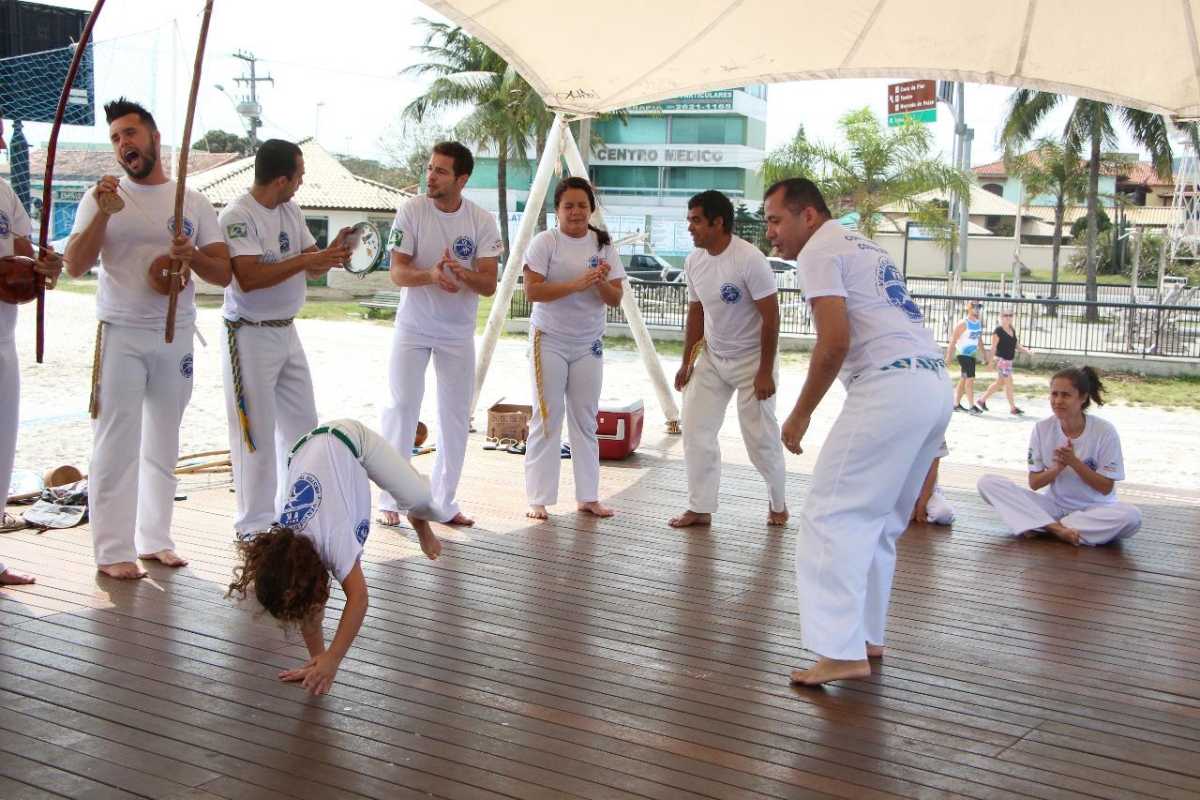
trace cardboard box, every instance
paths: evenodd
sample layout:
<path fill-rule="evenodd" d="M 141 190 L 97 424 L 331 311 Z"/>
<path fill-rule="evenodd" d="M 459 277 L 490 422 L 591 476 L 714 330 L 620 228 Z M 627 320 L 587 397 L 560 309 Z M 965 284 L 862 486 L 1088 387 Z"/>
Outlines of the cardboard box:
<path fill-rule="evenodd" d="M 533 413 L 532 406 L 527 405 L 498 402 L 488 409 L 487 437 L 494 439 L 510 439 L 520 442 L 527 442 L 529 430 L 529 421 Z"/>

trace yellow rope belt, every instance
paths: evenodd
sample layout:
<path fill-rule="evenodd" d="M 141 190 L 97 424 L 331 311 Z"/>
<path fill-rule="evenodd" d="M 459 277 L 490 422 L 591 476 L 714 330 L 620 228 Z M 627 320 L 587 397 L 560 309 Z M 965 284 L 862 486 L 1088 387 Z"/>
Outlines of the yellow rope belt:
<path fill-rule="evenodd" d="M 243 387 L 240 359 L 236 333 L 239 328 L 245 326 L 281 328 L 293 325 L 293 319 L 269 320 L 258 322 L 243 320 L 232 321 L 227 319 L 225 321 L 236 405 L 243 437 L 249 451 L 254 453 L 256 449 L 250 432 L 248 410 Z"/>
<path fill-rule="evenodd" d="M 548 423 L 548 412 L 544 394 L 543 370 L 541 348 L 542 330 L 534 328 L 533 341 L 533 355 L 536 390 L 539 409 L 544 425 Z"/>
<path fill-rule="evenodd" d="M 89 414 L 92 419 L 97 419 L 99 411 L 99 397 L 101 370 L 103 322 L 98 322 L 96 331 L 91 378 L 91 391 L 89 401 Z"/>
<path fill-rule="evenodd" d="M 703 337 L 692 348 L 688 356 L 688 366 L 689 372 L 693 367 L 705 348 L 706 341 Z"/>

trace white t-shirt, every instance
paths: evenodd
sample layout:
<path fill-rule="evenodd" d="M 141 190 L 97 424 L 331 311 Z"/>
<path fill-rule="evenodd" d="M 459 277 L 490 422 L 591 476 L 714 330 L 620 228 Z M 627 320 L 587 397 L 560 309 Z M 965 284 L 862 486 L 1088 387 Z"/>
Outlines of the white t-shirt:
<path fill-rule="evenodd" d="M 700 302 L 703 306 L 705 346 L 710 353 L 723 358 L 737 358 L 756 352 L 761 348 L 762 316 L 755 302 L 777 293 L 777 283 L 765 256 L 753 245 L 735 235 L 724 251 L 715 257 L 703 249 L 694 249 L 686 258 L 684 268 L 687 278 L 689 302 Z"/>
<path fill-rule="evenodd" d="M 32 237 L 32 223 L 19 199 L 9 184 L 0 178 L 0 258 L 14 255 L 14 241 L 16 237 Z M 14 340 L 16 323 L 18 316 L 18 307 L 14 304 L 0 302 L 0 342 L 8 343 Z"/>
<path fill-rule="evenodd" d="M 590 229 L 584 237 L 574 238 L 556 229 L 543 231 L 534 237 L 525 253 L 524 264 L 532 271 L 542 276 L 549 282 L 568 282 L 576 279 L 603 261 L 612 268 L 607 277 L 610 281 L 626 277 L 620 255 L 610 243 L 600 248 L 597 234 Z M 606 305 L 596 290 L 590 289 L 547 302 L 534 302 L 530 323 L 539 330 L 563 339 L 576 342 L 590 342 L 602 337 L 606 326 Z"/>
<path fill-rule="evenodd" d="M 502 243 L 496 222 L 490 213 L 464 197 L 459 209 L 451 213 L 442 212 L 427 195 L 420 195 L 407 200 L 397 211 L 389 238 L 389 250 L 412 256 L 412 266 L 419 269 L 432 269 L 448 250 L 465 268 L 473 270 L 478 259 L 500 257 Z M 463 286 L 458 293 L 448 293 L 436 285 L 403 288 L 396 316 L 396 327 L 405 332 L 426 337 L 457 340 L 474 338 L 479 294 Z"/>
<path fill-rule="evenodd" d="M 153 259 L 169 253 L 174 230 L 175 180 L 152 186 L 139 185 L 127 177 L 120 178 L 121 196 L 127 206 L 109 219 L 100 253 L 100 265 L 97 299 L 97 317 L 103 322 L 139 328 L 159 328 L 165 324 L 169 297 L 156 293 L 149 284 L 148 273 Z M 183 233 L 199 248 L 223 242 L 214 208 L 204 196 L 189 188 L 185 193 Z M 195 282 L 191 280 L 179 294 L 176 324 L 181 327 L 193 324 L 195 317 Z M 77 210 L 72 235 L 83 232 L 98 212 L 94 186 L 84 196 Z"/>
<path fill-rule="evenodd" d="M 275 263 L 293 258 L 316 243 L 304 220 L 303 212 L 292 200 L 270 209 L 262 205 L 248 192 L 229 204 L 219 216 L 220 229 L 232 257 L 256 255 L 261 263 Z M 258 322 L 291 318 L 300 310 L 306 298 L 306 274 L 301 272 L 274 286 L 248 292 L 243 290 L 235 277 L 225 289 L 222 313 L 226 319 Z"/>
<path fill-rule="evenodd" d="M 824 295 L 845 297 L 850 329 L 850 348 L 838 377 L 845 383 L 864 370 L 879 368 L 899 358 L 912 356 L 938 358 L 941 352 L 932 334 L 926 327 L 920 310 L 910 297 L 901 274 L 886 251 L 874 243 L 829 219 L 816 231 L 798 256 L 797 268 L 807 302 Z"/>
<path fill-rule="evenodd" d="M 319 434 L 306 441 L 292 457 L 287 478 L 290 491 L 278 516 L 279 523 L 312 540 L 321 560 L 339 582 L 343 581 L 359 559 L 370 530 L 371 497 L 369 480 L 364 468 L 345 443 L 332 434 Z"/>
<path fill-rule="evenodd" d="M 1084 431 L 1078 438 L 1071 440 L 1074 451 L 1079 459 L 1098 473 L 1115 481 L 1124 480 L 1123 456 L 1119 436 L 1114 426 L 1106 420 L 1087 414 Z M 1048 493 L 1060 507 L 1071 511 L 1117 502 L 1116 486 L 1109 494 L 1103 494 L 1088 486 L 1073 469 L 1068 468 L 1062 472 L 1048 488 Z M 1028 471 L 1032 473 L 1041 472 L 1055 465 L 1054 450 L 1065 445 L 1068 439 L 1056 417 L 1052 416 L 1038 421 L 1031 433 L 1028 455 Z"/>

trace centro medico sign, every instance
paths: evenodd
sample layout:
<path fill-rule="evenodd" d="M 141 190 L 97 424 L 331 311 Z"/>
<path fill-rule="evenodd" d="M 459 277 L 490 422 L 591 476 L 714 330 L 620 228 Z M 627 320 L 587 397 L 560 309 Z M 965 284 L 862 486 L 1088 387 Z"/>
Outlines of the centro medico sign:
<path fill-rule="evenodd" d="M 725 150 L 686 148 L 660 147 L 604 147 L 597 151 L 594 157 L 596 162 L 658 164 L 670 166 L 703 164 L 710 165 L 720 164 L 725 160 L 726 154 Z"/>

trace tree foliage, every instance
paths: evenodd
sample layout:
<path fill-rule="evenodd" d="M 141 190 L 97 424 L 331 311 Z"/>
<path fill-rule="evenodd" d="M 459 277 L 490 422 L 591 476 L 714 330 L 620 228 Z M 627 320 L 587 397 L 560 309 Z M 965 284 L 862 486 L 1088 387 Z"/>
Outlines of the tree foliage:
<path fill-rule="evenodd" d="M 967 193 L 971 182 L 970 176 L 931 155 L 932 133 L 922 124 L 911 121 L 894 130 L 889 130 L 870 109 L 865 107 L 848 113 L 838 121 L 846 143 L 839 145 L 810 142 L 801 129 L 789 144 L 772 152 L 764 162 L 763 177 L 767 183 L 790 177 L 807 176 L 818 185 L 835 215 L 858 213 L 860 231 L 867 237 L 873 237 L 885 220 L 880 212 L 885 206 L 898 205 L 915 221 L 942 235 L 946 242 L 953 236 L 946 223 L 945 205 L 934 200 L 918 201 L 917 196 L 930 191 Z"/>
<path fill-rule="evenodd" d="M 213 129 L 208 131 L 193 143 L 190 149 L 214 153 L 237 153 L 243 156 L 251 155 L 252 151 L 249 138 L 218 129 Z"/>

